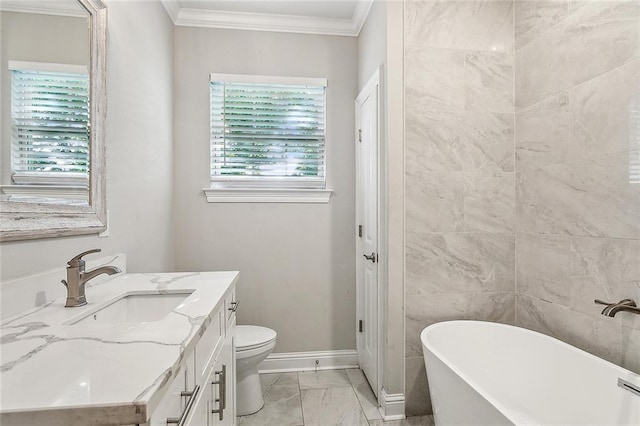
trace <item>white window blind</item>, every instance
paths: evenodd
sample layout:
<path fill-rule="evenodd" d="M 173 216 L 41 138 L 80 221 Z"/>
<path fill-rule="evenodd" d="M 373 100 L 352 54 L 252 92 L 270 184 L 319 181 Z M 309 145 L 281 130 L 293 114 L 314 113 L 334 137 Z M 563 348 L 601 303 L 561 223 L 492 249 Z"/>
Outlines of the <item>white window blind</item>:
<path fill-rule="evenodd" d="M 88 183 L 89 159 L 89 79 L 86 72 L 68 72 L 52 71 L 46 68 L 60 69 L 56 63 L 50 66 L 37 69 L 12 69 L 12 176 L 14 183 L 72 185 Z"/>
<path fill-rule="evenodd" d="M 305 79 L 211 74 L 210 87 L 210 121 L 211 177 L 212 187 L 238 186 L 261 187 L 324 188 L 326 173 L 325 136 L 325 103 L 326 79 Z"/>

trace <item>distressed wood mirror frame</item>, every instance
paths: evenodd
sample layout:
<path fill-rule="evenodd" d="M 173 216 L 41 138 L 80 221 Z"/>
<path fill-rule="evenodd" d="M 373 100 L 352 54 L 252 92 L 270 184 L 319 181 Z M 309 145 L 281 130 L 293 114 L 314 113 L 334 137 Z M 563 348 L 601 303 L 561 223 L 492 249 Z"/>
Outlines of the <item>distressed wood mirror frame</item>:
<path fill-rule="evenodd" d="M 0 202 L 0 241 L 13 241 L 99 233 L 106 229 L 105 146 L 104 142 L 106 111 L 106 50 L 107 16 L 106 6 L 99 0 L 77 0 L 89 14 L 90 30 L 90 152 L 89 201 L 87 206 L 78 206 L 58 204 L 14 202 Z"/>

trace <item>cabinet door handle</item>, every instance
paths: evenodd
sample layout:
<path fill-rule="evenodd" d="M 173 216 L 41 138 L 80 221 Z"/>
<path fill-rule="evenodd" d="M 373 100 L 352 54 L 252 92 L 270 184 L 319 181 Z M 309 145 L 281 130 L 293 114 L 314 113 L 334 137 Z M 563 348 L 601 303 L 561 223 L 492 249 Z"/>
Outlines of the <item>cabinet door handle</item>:
<path fill-rule="evenodd" d="M 211 382 L 212 385 L 219 385 L 219 393 L 220 397 L 214 401 L 219 404 L 217 409 L 212 409 L 211 413 L 219 415 L 219 419 L 221 422 L 224 418 L 224 410 L 226 407 L 226 366 L 224 363 L 222 366 L 222 370 L 216 371 L 213 373 L 219 376 L 219 380 Z"/>
<path fill-rule="evenodd" d="M 236 312 L 238 308 L 239 305 L 239 301 L 234 301 L 236 302 L 231 302 L 231 304 L 232 306 L 228 308 L 229 311 Z"/>
<path fill-rule="evenodd" d="M 187 417 L 193 406 L 195 402 L 198 393 L 200 389 L 200 385 L 196 385 L 192 391 L 185 391 L 181 392 L 181 397 L 190 397 L 183 411 L 180 416 L 181 417 L 175 418 L 167 418 L 166 424 L 176 424 L 179 426 L 183 426 Z"/>

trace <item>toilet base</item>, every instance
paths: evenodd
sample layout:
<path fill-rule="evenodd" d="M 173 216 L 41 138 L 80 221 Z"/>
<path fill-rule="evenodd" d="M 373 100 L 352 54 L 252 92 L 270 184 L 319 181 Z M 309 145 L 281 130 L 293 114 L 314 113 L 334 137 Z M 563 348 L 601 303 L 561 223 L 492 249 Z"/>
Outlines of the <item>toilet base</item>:
<path fill-rule="evenodd" d="M 264 402 L 257 367 L 248 368 L 243 371 L 237 371 L 237 376 L 236 381 L 237 385 L 236 392 L 236 408 L 238 416 L 243 416 L 253 414 L 259 411 L 264 406 Z"/>

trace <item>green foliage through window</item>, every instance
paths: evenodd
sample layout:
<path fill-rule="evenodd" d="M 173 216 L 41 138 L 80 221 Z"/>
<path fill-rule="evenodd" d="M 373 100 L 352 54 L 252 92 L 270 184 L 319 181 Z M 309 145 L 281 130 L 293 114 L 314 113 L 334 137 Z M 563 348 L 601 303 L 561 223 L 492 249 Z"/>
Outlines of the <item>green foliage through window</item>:
<path fill-rule="evenodd" d="M 14 174 L 39 172 L 69 174 L 74 173 L 89 173 L 89 79 L 87 74 L 20 70 L 12 70 L 12 170 Z"/>
<path fill-rule="evenodd" d="M 277 84 L 236 83 L 212 81 L 210 87 L 211 135 L 211 171 L 212 181 L 221 178 L 249 181 L 259 179 L 278 179 L 292 183 L 299 182 L 325 182 L 325 86 Z"/>

